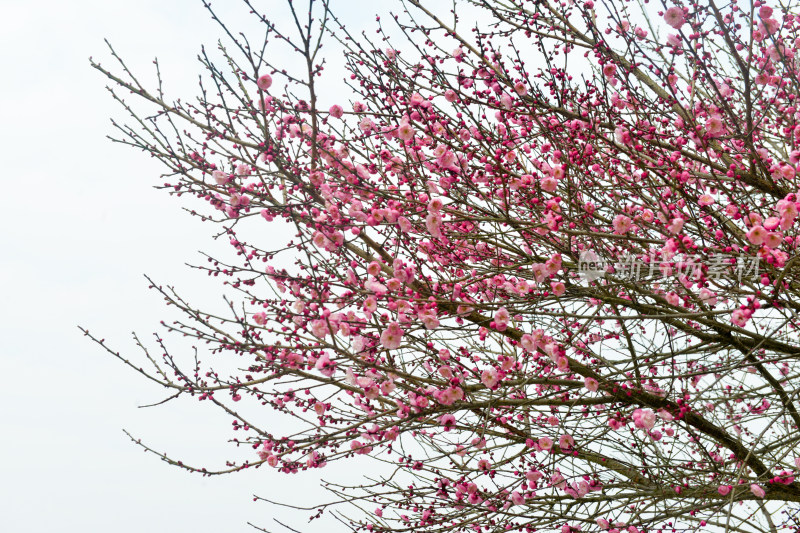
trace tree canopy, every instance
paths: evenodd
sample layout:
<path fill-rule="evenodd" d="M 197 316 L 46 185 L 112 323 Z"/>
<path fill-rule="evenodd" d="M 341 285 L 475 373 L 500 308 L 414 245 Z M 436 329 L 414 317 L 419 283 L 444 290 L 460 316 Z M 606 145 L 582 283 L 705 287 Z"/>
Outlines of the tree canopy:
<path fill-rule="evenodd" d="M 210 475 L 266 467 L 274 477 L 361 457 L 376 464 L 375 474 L 327 481 L 335 502 L 317 502 L 314 515 L 333 509 L 348 528 L 361 531 L 675 531 L 679 530 L 774 531 L 800 527 L 800 432 L 798 216 L 800 21 L 797 3 L 690 2 L 463 0 L 446 3 L 398 0 L 396 17 L 374 22 L 375 33 L 352 35 L 336 16 L 337 2 L 288 3 L 291 24 L 283 28 L 246 0 L 266 35 L 241 35 L 221 21 L 224 37 L 215 53 L 200 53 L 203 75 L 196 98 L 171 99 L 158 84 L 149 89 L 120 59 L 113 69 L 93 61 L 132 120 L 115 123 L 115 138 L 164 162 L 163 188 L 228 241 L 233 252 L 196 266 L 219 280 L 228 304 L 215 310 L 196 308 L 175 289 L 151 285 L 186 318 L 163 326 L 196 341 L 198 353 L 174 355 L 163 341 L 144 367 L 92 337 L 122 361 L 165 387 L 170 397 L 188 396 L 217 405 L 233 418 L 234 443 L 252 449 L 251 459 L 214 471 L 159 454 L 171 464 Z M 327 50 L 343 54 L 347 72 L 325 70 Z M 348 99 L 332 102 L 327 87 L 345 78 Z M 291 421 L 286 433 L 275 432 L 277 419 Z"/>

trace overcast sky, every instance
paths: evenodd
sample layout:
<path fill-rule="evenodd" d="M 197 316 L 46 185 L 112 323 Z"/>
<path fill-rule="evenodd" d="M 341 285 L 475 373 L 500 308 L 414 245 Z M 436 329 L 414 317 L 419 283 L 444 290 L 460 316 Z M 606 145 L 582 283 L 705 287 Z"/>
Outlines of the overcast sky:
<path fill-rule="evenodd" d="M 149 410 L 136 407 L 163 399 L 163 393 L 82 337 L 77 325 L 85 326 L 116 348 L 135 357 L 131 331 L 148 341 L 167 312 L 155 293 L 146 289 L 145 272 L 161 283 L 178 285 L 186 295 L 219 303 L 218 294 L 197 291 L 210 286 L 183 265 L 199 258 L 197 251 L 207 247 L 210 230 L 180 210 L 179 203 L 153 188 L 162 169 L 146 156 L 104 139 L 112 131 L 108 117 L 122 115 L 104 89 L 105 79 L 88 65 L 89 56 L 113 63 L 102 39 L 108 38 L 133 70 L 152 82 L 152 58 L 158 56 L 170 91 L 176 96 L 194 96 L 199 67 L 195 58 L 201 44 L 212 46 L 221 34 L 197 0 L 41 0 L 0 0 L 0 158 L 4 180 L 0 238 L 0 371 L 3 380 L 0 401 L 0 530 L 12 532 L 252 531 L 247 520 L 283 532 L 271 519 L 288 516 L 272 505 L 252 502 L 252 495 L 299 502 L 317 482 L 313 476 L 280 476 L 266 469 L 226 477 L 204 478 L 173 468 L 135 447 L 122 432 L 123 428 L 174 457 L 208 466 L 223 465 L 229 449 L 223 440 L 231 421 L 191 400 Z M 333 5 L 355 25 L 372 20 L 360 1 L 334 0 Z M 239 2 L 227 0 L 218 4 L 235 28 L 241 11 L 225 12 Z M 301 531 L 319 531 L 319 525 L 296 521 L 291 524 Z M 283 0 L 266 0 L 260 5 L 279 6 Z"/>

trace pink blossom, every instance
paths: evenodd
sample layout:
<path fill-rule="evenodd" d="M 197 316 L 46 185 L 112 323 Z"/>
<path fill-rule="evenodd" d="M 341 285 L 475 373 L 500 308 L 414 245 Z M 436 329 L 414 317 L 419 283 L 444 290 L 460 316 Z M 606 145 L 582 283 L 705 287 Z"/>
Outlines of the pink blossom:
<path fill-rule="evenodd" d="M 360 454 L 367 454 L 371 452 L 373 448 L 370 446 L 364 445 L 360 440 L 351 441 L 350 446 L 351 450 L 355 451 L 355 453 Z"/>
<path fill-rule="evenodd" d="M 756 484 L 751 484 L 750 487 L 751 493 L 757 497 L 757 498 L 762 499 L 765 497 L 765 491 L 760 485 Z"/>
<path fill-rule="evenodd" d="M 508 311 L 505 307 L 501 307 L 495 312 L 494 316 L 495 328 L 499 331 L 504 331 L 507 327 L 509 323 L 510 319 L 510 315 Z"/>
<path fill-rule="evenodd" d="M 309 326 L 313 335 L 319 338 L 325 338 L 329 334 L 330 330 L 329 326 L 324 319 L 319 319 L 310 322 Z"/>
<path fill-rule="evenodd" d="M 414 92 L 410 98 L 410 102 L 412 106 L 420 106 L 424 101 L 425 103 L 425 98 L 420 94 L 418 92 Z"/>
<path fill-rule="evenodd" d="M 698 204 L 701 206 L 706 206 L 714 204 L 715 202 L 714 198 L 710 195 L 708 194 L 702 194 L 698 199 Z"/>
<path fill-rule="evenodd" d="M 263 91 L 268 90 L 271 86 L 273 81 L 271 76 L 268 74 L 263 74 L 258 78 L 256 83 L 259 89 Z"/>
<path fill-rule="evenodd" d="M 436 213 L 432 212 L 426 216 L 426 228 L 433 237 L 440 238 L 442 237 L 441 229 L 442 223 L 442 217 L 440 213 Z"/>
<path fill-rule="evenodd" d="M 455 154 L 449 150 L 445 150 L 437 159 L 437 163 L 441 168 L 445 169 L 449 169 L 453 168 L 457 160 Z"/>
<path fill-rule="evenodd" d="M 368 265 L 367 270 L 368 274 L 369 274 L 373 276 L 377 276 L 381 271 L 381 267 L 379 263 L 375 261 L 373 261 Z"/>
<path fill-rule="evenodd" d="M 671 222 L 667 227 L 668 231 L 673 234 L 677 234 L 681 232 L 685 223 L 684 219 L 678 218 L 674 218 Z"/>
<path fill-rule="evenodd" d="M 763 27 L 763 31 L 769 35 L 774 35 L 781 25 L 776 19 L 770 18 L 762 18 Z"/>
<path fill-rule="evenodd" d="M 535 342 L 533 337 L 529 334 L 524 334 L 521 339 L 520 343 L 524 350 L 531 352 L 535 350 L 536 346 L 536 342 Z"/>
<path fill-rule="evenodd" d="M 680 29 L 686 21 L 685 15 L 683 9 L 674 5 L 673 7 L 668 8 L 664 14 L 664 19 L 667 24 L 676 29 Z"/>
<path fill-rule="evenodd" d="M 654 427 L 656 420 L 656 416 L 654 412 L 650 409 L 635 409 L 632 416 L 634 423 L 637 428 L 641 428 L 646 430 L 650 430 Z"/>
<path fill-rule="evenodd" d="M 490 368 L 483 371 L 481 375 L 481 381 L 487 388 L 492 389 L 497 385 L 500 379 L 497 369 L 493 368 Z"/>
<path fill-rule="evenodd" d="M 779 226 L 781 230 L 786 231 L 790 229 L 793 226 L 794 222 L 794 217 L 793 217 L 785 215 L 781 217 Z"/>
<path fill-rule="evenodd" d="M 584 384 L 585 388 L 592 392 L 597 392 L 599 389 L 599 382 L 595 379 L 591 377 L 586 377 L 584 380 Z"/>
<path fill-rule="evenodd" d="M 230 176 L 223 172 L 218 170 L 212 171 L 212 176 L 215 181 L 218 185 L 224 185 L 230 181 Z"/>
<path fill-rule="evenodd" d="M 323 353 L 317 361 L 316 360 L 315 368 L 320 371 L 320 373 L 328 377 L 332 377 L 336 370 L 336 363 L 332 361 L 327 353 Z"/>
<path fill-rule="evenodd" d="M 434 393 L 434 398 L 438 402 L 443 405 L 451 405 L 460 400 L 463 399 L 463 390 L 457 387 L 451 387 L 442 391 L 438 391 Z"/>
<path fill-rule="evenodd" d="M 563 450 L 568 450 L 573 447 L 575 443 L 574 438 L 570 435 L 562 435 L 559 439 L 559 447 Z"/>
<path fill-rule="evenodd" d="M 630 230 L 632 226 L 632 222 L 630 218 L 624 215 L 616 215 L 612 222 L 612 226 L 615 234 L 625 234 Z"/>
<path fill-rule="evenodd" d="M 718 115 L 713 115 L 706 121 L 705 125 L 706 131 L 711 137 L 715 137 L 719 136 L 723 133 L 724 127 L 721 117 Z"/>
<path fill-rule="evenodd" d="M 375 126 L 372 120 L 367 117 L 363 117 L 359 122 L 359 129 L 365 133 L 369 133 L 373 130 Z"/>
<path fill-rule="evenodd" d="M 538 445 L 540 449 L 546 451 L 550 450 L 553 446 L 553 442 L 551 438 L 547 437 L 542 437 L 538 439 Z"/>
<path fill-rule="evenodd" d="M 401 231 L 405 233 L 409 232 L 412 228 L 411 222 L 405 216 L 401 216 L 397 218 L 397 223 Z"/>
<path fill-rule="evenodd" d="M 364 288 L 379 295 L 385 294 L 387 290 L 386 286 L 373 279 L 368 279 L 364 284 Z"/>
<path fill-rule="evenodd" d="M 555 192 L 557 188 L 558 182 L 554 177 L 550 176 L 546 176 L 540 180 L 540 185 L 542 189 L 547 192 Z"/>
<path fill-rule="evenodd" d="M 342 117 L 344 112 L 342 106 L 336 104 L 332 106 L 331 106 L 329 110 L 329 114 L 333 117 L 336 118 L 340 118 Z"/>
<path fill-rule="evenodd" d="M 717 304 L 717 300 L 716 295 L 711 291 L 707 288 L 702 288 L 699 293 L 699 298 L 705 303 L 712 306 Z"/>
<path fill-rule="evenodd" d="M 364 311 L 369 314 L 373 313 L 377 311 L 377 301 L 375 296 L 370 296 L 365 299 L 363 306 Z"/>
<path fill-rule="evenodd" d="M 665 295 L 665 298 L 670 305 L 677 306 L 680 304 L 680 298 L 676 293 L 671 291 Z"/>
<path fill-rule="evenodd" d="M 409 123 L 405 122 L 400 124 L 397 131 L 397 135 L 401 140 L 408 141 L 412 139 L 415 134 L 415 130 Z"/>
<path fill-rule="evenodd" d="M 241 206 L 243 207 L 249 205 L 249 197 L 236 193 L 232 193 L 229 200 L 231 207 L 237 207 Z"/>
<path fill-rule="evenodd" d="M 418 318 L 422 321 L 424 326 L 428 329 L 435 329 L 439 327 L 440 323 L 435 309 L 426 309 L 418 312 Z"/>
<path fill-rule="evenodd" d="M 381 344 L 387 349 L 395 349 L 399 347 L 402 341 L 403 331 L 398 322 L 392 322 L 382 333 L 380 339 Z"/>
<path fill-rule="evenodd" d="M 760 225 L 755 225 L 746 234 L 747 238 L 752 244 L 757 245 L 761 245 L 766 238 L 767 234 L 766 230 Z"/>
<path fill-rule="evenodd" d="M 536 470 L 531 470 L 527 472 L 526 471 L 525 476 L 528 481 L 531 488 L 534 488 L 536 482 L 544 476 L 540 471 Z"/>
<path fill-rule="evenodd" d="M 739 327 L 744 327 L 748 321 L 748 317 L 745 314 L 742 309 L 737 309 L 732 312 L 731 318 L 731 322 L 735 325 Z"/>
<path fill-rule="evenodd" d="M 445 427 L 445 431 L 449 431 L 455 426 L 456 422 L 454 415 L 448 413 L 441 416 L 439 420 L 441 426 Z"/>
<path fill-rule="evenodd" d="M 780 221 L 780 217 L 768 217 L 763 223 L 764 228 L 770 231 L 774 230 L 779 227 Z"/>
<path fill-rule="evenodd" d="M 668 34 L 667 37 L 667 43 L 671 46 L 676 47 L 680 46 L 681 42 L 680 36 L 676 34 Z"/>
<path fill-rule="evenodd" d="M 566 289 L 564 283 L 560 281 L 556 281 L 558 282 L 551 282 L 551 288 L 555 296 L 560 296 L 564 294 Z"/>
<path fill-rule="evenodd" d="M 766 247 L 773 248 L 778 248 L 783 241 L 781 234 L 774 232 L 769 232 L 764 239 L 764 243 Z"/>
<path fill-rule="evenodd" d="M 732 491 L 732 486 L 730 485 L 726 485 L 722 484 L 724 485 L 719 485 L 717 490 L 720 495 L 725 496 L 730 493 L 731 489 Z"/>
<path fill-rule="evenodd" d="M 551 477 L 550 484 L 562 490 L 566 488 L 567 484 L 565 478 L 560 472 L 556 471 Z"/>

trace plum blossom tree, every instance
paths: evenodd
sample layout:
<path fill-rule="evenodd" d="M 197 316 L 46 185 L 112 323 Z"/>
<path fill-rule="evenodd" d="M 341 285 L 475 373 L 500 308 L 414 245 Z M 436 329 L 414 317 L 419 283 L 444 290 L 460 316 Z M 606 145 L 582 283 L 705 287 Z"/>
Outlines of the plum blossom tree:
<path fill-rule="evenodd" d="M 228 307 L 214 311 L 197 309 L 173 289 L 151 285 L 187 319 L 163 325 L 205 347 L 197 358 L 172 354 L 162 342 L 163 360 L 149 355 L 152 373 L 97 342 L 170 392 L 216 405 L 233 418 L 234 442 L 251 450 L 249 459 L 214 471 L 161 455 L 169 463 L 209 475 L 263 467 L 273 476 L 324 467 L 333 461 L 370 460 L 383 469 L 380 479 L 337 479 L 326 484 L 351 530 L 382 531 L 770 531 L 798 528 L 800 443 L 800 272 L 797 268 L 800 148 L 800 20 L 797 3 L 570 1 L 461 0 L 433 8 L 419 0 L 398 1 L 398 16 L 375 24 L 376 33 L 353 35 L 326 2 L 288 3 L 294 28 L 281 28 L 244 0 L 267 34 L 262 46 L 226 28 L 220 69 L 205 51 L 199 56 L 206 73 L 197 100 L 169 100 L 160 87 L 149 91 L 120 59 L 117 70 L 91 63 L 110 80 L 109 91 L 135 119 L 132 127 L 117 122 L 117 140 L 143 150 L 167 165 L 162 186 L 181 202 L 202 201 L 191 213 L 218 228 L 233 250 L 198 267 L 223 283 Z M 334 102 L 322 88 L 343 76 L 324 70 L 323 42 L 344 50 L 349 97 Z M 276 433 L 264 409 L 293 424 L 286 433 Z M 290 50 L 295 59 L 274 64 L 274 46 Z M 227 360 L 236 368 L 224 374 L 214 369 Z M 315 517 L 334 504 L 318 502 Z M 285 234 L 279 247 L 263 244 Z"/>

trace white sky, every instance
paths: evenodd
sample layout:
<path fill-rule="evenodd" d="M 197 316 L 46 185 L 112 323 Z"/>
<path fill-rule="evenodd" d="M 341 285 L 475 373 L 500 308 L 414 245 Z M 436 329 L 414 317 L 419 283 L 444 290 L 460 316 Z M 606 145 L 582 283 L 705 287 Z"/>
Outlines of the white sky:
<path fill-rule="evenodd" d="M 198 259 L 197 251 L 208 247 L 210 229 L 180 210 L 180 203 L 153 188 L 162 169 L 146 156 L 104 139 L 112 131 L 108 117 L 123 115 L 104 90 L 105 80 L 88 65 L 89 55 L 112 66 L 102 38 L 108 37 L 133 69 L 152 82 L 151 58 L 158 56 L 173 96 L 193 97 L 199 66 L 195 59 L 201 43 L 212 47 L 221 34 L 197 0 L 41 0 L 0 0 L 0 161 L 4 183 L 0 221 L 0 376 L 0 530 L 18 533 L 38 532 L 255 531 L 246 525 L 247 520 L 276 531 L 286 531 L 271 520 L 287 514 L 267 504 L 252 502 L 252 495 L 299 503 L 317 483 L 313 475 L 286 476 L 264 469 L 227 477 L 203 478 L 169 466 L 131 444 L 122 428 L 178 458 L 208 466 L 223 465 L 229 448 L 224 441 L 231 420 L 192 400 L 151 410 L 136 407 L 162 399 L 163 393 L 81 336 L 77 326 L 85 326 L 135 358 L 131 330 L 148 341 L 167 311 L 143 278 L 145 272 L 164 284 L 175 284 L 196 301 L 204 281 L 183 265 Z M 356 22 L 371 22 L 359 1 L 335 0 L 333 5 Z M 302 531 L 319 531 L 321 525 L 303 520 L 288 522 Z M 223 8 L 240 7 L 235 0 L 216 2 Z M 260 5 L 278 7 L 284 0 L 264 0 Z M 203 300 L 221 303 L 216 292 Z M 234 16 L 231 27 L 241 28 Z"/>

